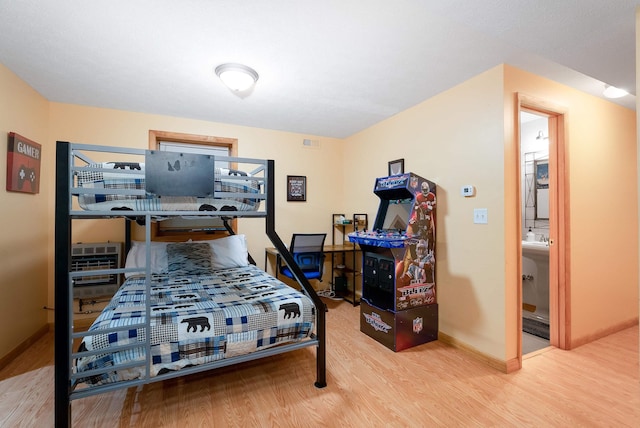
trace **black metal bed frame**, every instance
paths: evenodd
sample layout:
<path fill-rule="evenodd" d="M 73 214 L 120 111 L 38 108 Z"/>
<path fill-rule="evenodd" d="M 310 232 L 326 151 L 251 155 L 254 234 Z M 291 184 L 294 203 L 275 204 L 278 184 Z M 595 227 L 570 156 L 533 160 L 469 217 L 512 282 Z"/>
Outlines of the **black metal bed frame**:
<path fill-rule="evenodd" d="M 233 212 L 233 216 L 265 217 L 266 233 L 274 246 L 291 269 L 297 281 L 316 307 L 316 327 L 311 339 L 266 349 L 245 355 L 233 357 L 195 367 L 187 368 L 149 378 L 149 335 L 147 335 L 147 353 L 146 376 L 142 379 L 131 381 L 121 381 L 116 383 L 74 391 L 72 380 L 73 338 L 82 337 L 82 333 L 73 333 L 73 302 L 72 285 L 74 276 L 71 270 L 71 242 L 72 220 L 83 218 L 121 218 L 125 216 L 143 216 L 146 220 L 145 227 L 146 241 L 150 243 L 150 224 L 154 215 L 179 215 L 180 213 L 135 212 L 135 211 L 100 213 L 83 212 L 72 209 L 73 189 L 73 168 L 76 151 L 88 151 L 130 153 L 142 154 L 145 150 L 126 149 L 80 144 L 58 141 L 56 148 L 55 259 L 55 333 L 54 418 L 56 427 L 71 427 L 71 400 L 101 393 L 164 380 L 262 358 L 310 346 L 316 346 L 316 380 L 314 384 L 318 389 L 326 386 L 326 306 L 310 284 L 275 230 L 274 160 L 267 160 L 265 174 L 266 187 L 264 195 L 266 206 L 263 214 L 249 214 L 239 211 Z M 147 314 L 143 328 L 149 328 L 149 299 L 146 299 Z M 217 215 L 209 211 L 205 213 L 188 212 L 188 215 Z M 219 212 L 219 216 L 229 216 L 230 212 Z M 150 278 L 150 269 L 148 265 L 146 278 Z M 126 239 L 130 241 L 130 232 L 126 232 Z M 125 268 L 114 271 L 126 272 Z M 147 291 L 151 282 L 147 281 Z"/>

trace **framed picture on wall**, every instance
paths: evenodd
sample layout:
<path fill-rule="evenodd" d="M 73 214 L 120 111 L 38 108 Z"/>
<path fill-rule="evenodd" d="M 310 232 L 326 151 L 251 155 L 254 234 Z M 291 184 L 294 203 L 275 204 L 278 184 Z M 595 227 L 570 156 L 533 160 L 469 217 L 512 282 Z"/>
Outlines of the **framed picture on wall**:
<path fill-rule="evenodd" d="M 306 201 L 306 176 L 299 176 L 287 175 L 287 201 Z"/>
<path fill-rule="evenodd" d="M 535 220 L 549 220 L 549 168 L 548 159 L 535 161 L 535 200 L 536 211 Z"/>
<path fill-rule="evenodd" d="M 6 190 L 9 191 L 35 194 L 39 193 L 41 158 L 41 145 L 22 136 L 13 132 L 8 133 L 7 170 Z"/>
<path fill-rule="evenodd" d="M 399 159 L 388 162 L 388 175 L 390 176 L 395 175 L 399 175 L 404 173 L 404 159 Z"/>
<path fill-rule="evenodd" d="M 535 165 L 536 187 L 538 189 L 548 189 L 549 185 L 549 167 L 548 160 L 541 160 L 539 161 L 535 161 Z"/>

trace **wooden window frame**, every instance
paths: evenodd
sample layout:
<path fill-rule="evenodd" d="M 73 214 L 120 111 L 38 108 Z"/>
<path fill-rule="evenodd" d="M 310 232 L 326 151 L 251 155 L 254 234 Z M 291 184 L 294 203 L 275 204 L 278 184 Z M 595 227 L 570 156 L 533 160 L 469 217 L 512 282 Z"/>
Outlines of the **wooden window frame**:
<path fill-rule="evenodd" d="M 196 145 L 224 147 L 228 149 L 230 156 L 237 157 L 238 147 L 238 140 L 234 138 L 219 137 L 180 133 L 155 130 L 149 130 L 149 150 L 159 150 L 160 146 L 160 142 L 169 142 Z M 151 239 L 157 241 L 173 241 L 204 240 L 216 238 L 215 233 L 202 231 L 184 232 L 173 232 L 161 231 L 157 223 L 153 223 L 151 229 Z M 237 231 L 237 220 L 233 219 L 230 224 L 234 231 Z M 235 164 L 230 164 L 230 168 L 237 168 Z"/>

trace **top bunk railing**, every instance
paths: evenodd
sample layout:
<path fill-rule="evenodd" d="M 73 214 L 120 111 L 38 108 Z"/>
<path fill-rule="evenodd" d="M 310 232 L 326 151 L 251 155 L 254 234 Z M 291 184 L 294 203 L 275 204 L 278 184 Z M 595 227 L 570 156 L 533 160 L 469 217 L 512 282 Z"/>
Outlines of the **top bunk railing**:
<path fill-rule="evenodd" d="M 194 217 L 267 217 L 267 201 L 268 161 L 263 159 L 174 152 L 61 142 L 69 145 L 69 212 L 72 217 L 136 217 L 148 214 L 157 219 L 179 216 L 187 218 Z"/>

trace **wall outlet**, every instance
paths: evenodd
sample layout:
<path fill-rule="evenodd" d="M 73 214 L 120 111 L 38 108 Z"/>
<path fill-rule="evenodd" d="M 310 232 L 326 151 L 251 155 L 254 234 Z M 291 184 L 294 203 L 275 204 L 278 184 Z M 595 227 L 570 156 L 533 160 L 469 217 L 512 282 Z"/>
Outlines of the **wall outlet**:
<path fill-rule="evenodd" d="M 474 186 L 470 185 L 466 185 L 461 187 L 461 195 L 465 197 L 470 197 L 475 195 L 475 190 Z"/>
<path fill-rule="evenodd" d="M 474 223 L 477 224 L 487 224 L 488 222 L 488 209 L 484 208 L 478 208 L 474 209 Z"/>

